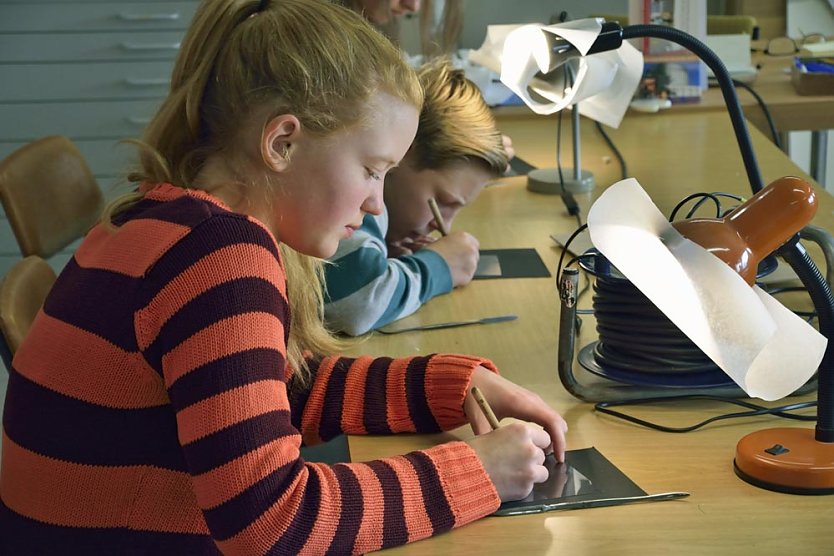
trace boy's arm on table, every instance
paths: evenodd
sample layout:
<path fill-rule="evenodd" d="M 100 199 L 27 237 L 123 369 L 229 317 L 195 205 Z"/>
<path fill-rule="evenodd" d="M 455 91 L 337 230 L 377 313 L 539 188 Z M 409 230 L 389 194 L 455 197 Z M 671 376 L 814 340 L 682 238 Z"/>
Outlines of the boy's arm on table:
<path fill-rule="evenodd" d="M 325 308 L 325 319 L 331 328 L 354 336 L 363 334 L 411 314 L 431 298 L 452 290 L 452 279 L 448 265 L 438 253 L 425 249 L 419 250 L 415 254 L 389 259 L 384 237 L 385 215 L 379 220 L 369 215 L 365 219 L 361 228 L 349 239 L 342 241 L 337 252 L 325 269 L 328 299 Z"/>

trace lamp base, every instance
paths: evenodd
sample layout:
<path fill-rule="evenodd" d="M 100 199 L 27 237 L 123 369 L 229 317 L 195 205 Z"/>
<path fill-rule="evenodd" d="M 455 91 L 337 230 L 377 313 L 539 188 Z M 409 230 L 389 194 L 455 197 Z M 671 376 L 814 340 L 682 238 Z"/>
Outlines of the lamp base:
<path fill-rule="evenodd" d="M 817 441 L 814 436 L 814 430 L 805 428 L 771 428 L 751 433 L 741 439 L 737 445 L 734 466 L 736 474 L 745 481 L 764 489 L 793 494 L 834 494 L 834 443 L 826 443 Z"/>
<path fill-rule="evenodd" d="M 527 188 L 532 191 L 547 194 L 561 194 L 562 190 L 558 168 L 546 168 L 533 170 L 528 173 Z M 594 176 L 591 172 L 580 169 L 580 178 L 576 180 L 573 168 L 562 168 L 562 174 L 564 181 L 564 187 L 566 191 L 573 193 L 582 193 L 590 191 L 594 188 L 595 184 Z"/>

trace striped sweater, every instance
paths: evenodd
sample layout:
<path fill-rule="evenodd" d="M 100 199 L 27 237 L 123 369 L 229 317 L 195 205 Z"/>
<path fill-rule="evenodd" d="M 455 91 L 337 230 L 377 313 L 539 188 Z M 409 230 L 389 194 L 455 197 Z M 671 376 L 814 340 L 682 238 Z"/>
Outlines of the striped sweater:
<path fill-rule="evenodd" d="M 453 287 L 450 269 L 440 254 L 429 249 L 421 249 L 410 255 L 389 258 L 385 237 L 388 226 L 388 214 L 385 210 L 380 216 L 366 215 L 360 228 L 350 238 L 341 241 L 337 251 L 325 269 L 328 299 L 325 305 L 325 318 L 330 328 L 355 336 L 383 326 L 414 313 L 423 304 L 432 298 L 451 291 Z"/>
<path fill-rule="evenodd" d="M 302 461 L 298 453 L 301 443 L 313 444 L 340 434 L 382 434 L 447 430 L 465 423 L 462 404 L 473 368 L 490 361 L 451 354 L 396 359 L 323 357 L 310 362 L 315 375 L 307 388 L 293 388 L 285 357 L 290 319 L 284 274 L 275 237 L 255 220 L 235 213 L 210 195 L 162 184 L 122 215 L 115 233 L 99 226 L 90 232 L 58 280 L 13 361 L 5 404 L 0 489 L 0 554 L 277 554 L 362 553 L 421 539 L 464 524 L 496 510 L 500 499 L 474 452 L 466 443 L 454 442 L 396 457 L 364 463 L 326 465 Z"/>

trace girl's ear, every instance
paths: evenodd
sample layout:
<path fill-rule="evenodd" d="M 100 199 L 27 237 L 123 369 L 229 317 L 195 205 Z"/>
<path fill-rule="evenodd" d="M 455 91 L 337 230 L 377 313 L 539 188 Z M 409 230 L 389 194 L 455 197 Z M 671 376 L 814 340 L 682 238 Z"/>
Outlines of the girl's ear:
<path fill-rule="evenodd" d="M 291 114 L 283 114 L 273 118 L 264 126 L 260 144 L 261 155 L 264 162 L 272 171 L 280 172 L 287 168 L 293 147 L 293 143 L 297 140 L 301 132 L 301 124 L 297 117 Z"/>

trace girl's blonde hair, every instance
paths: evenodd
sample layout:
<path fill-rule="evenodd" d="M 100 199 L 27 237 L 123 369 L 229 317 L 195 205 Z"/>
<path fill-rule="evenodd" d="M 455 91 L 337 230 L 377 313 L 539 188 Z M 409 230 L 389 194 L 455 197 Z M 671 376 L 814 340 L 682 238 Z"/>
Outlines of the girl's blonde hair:
<path fill-rule="evenodd" d="M 423 93 L 414 73 L 402 59 L 396 47 L 351 10 L 322 0 L 203 0 L 186 35 L 172 74 L 170 93 L 146 129 L 141 144 L 139 169 L 129 176 L 130 181 L 152 183 L 168 182 L 189 189 L 209 157 L 219 153 L 231 159 L 241 158 L 246 139 L 274 116 L 286 113 L 296 115 L 306 131 L 323 137 L 357 124 L 367 117 L 365 105 L 370 96 L 379 90 L 420 108 Z M 280 246 L 287 277 L 292 318 L 287 359 L 303 381 L 308 373 L 303 353 L 330 354 L 342 347 L 325 328 L 322 319 L 323 296 L 322 261 Z M 142 197 L 134 193 L 114 201 L 104 212 L 104 223 L 111 223 L 114 215 Z M 269 181 L 261 178 L 242 185 L 262 189 L 251 193 L 253 198 L 262 198 Z"/>
<path fill-rule="evenodd" d="M 482 162 L 485 168 L 496 177 L 504 173 L 508 164 L 508 157 L 491 111 L 476 85 L 465 77 L 462 70 L 454 69 L 446 59 L 438 58 L 418 68 L 418 78 L 424 90 L 424 103 L 420 115 L 417 133 L 411 147 L 412 158 L 418 169 L 439 169 L 461 161 Z"/>

